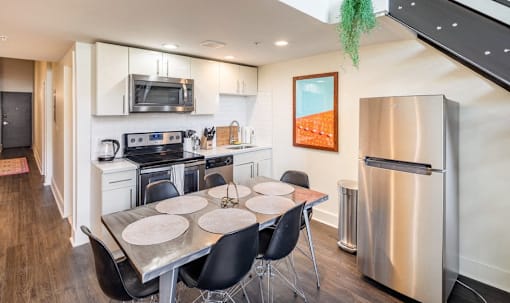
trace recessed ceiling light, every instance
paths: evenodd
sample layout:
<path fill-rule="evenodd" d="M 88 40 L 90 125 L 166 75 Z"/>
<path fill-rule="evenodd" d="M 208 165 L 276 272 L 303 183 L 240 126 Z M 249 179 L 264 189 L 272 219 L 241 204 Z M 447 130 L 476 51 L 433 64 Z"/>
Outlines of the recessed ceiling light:
<path fill-rule="evenodd" d="M 162 45 L 164 48 L 169 49 L 177 49 L 178 47 L 178 45 L 169 43 L 166 43 Z"/>
<path fill-rule="evenodd" d="M 226 43 L 218 41 L 211 40 L 208 40 L 201 42 L 200 45 L 206 47 L 217 49 L 217 48 L 221 48 L 227 45 L 226 44 Z"/>
<path fill-rule="evenodd" d="M 6 41 L 7 41 L 8 37 L 4 35 L 0 35 L 0 41 L 3 41 L 1 42 Z"/>
<path fill-rule="evenodd" d="M 229 60 L 235 59 L 235 57 L 231 55 L 228 55 L 224 57 L 224 59 Z"/>
<path fill-rule="evenodd" d="M 276 41 L 274 44 L 277 46 L 287 46 L 288 44 L 288 42 L 284 40 L 279 40 L 281 41 Z"/>

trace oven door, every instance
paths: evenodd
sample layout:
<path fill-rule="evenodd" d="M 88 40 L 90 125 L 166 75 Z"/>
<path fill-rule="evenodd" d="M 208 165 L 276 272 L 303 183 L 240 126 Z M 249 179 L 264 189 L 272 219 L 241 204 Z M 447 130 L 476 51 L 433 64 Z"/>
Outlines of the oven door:
<path fill-rule="evenodd" d="M 194 110 L 193 85 L 193 80 L 139 75 L 130 75 L 130 89 L 129 93 L 130 105 L 130 112 L 190 112 Z"/>
<path fill-rule="evenodd" d="M 137 193 L 137 206 L 143 205 L 144 203 L 145 192 L 146 186 L 150 183 L 162 180 L 168 180 L 174 183 L 178 183 L 178 181 L 174 179 L 175 175 L 172 171 L 172 166 L 151 167 L 140 169 L 139 173 Z M 205 167 L 205 161 L 192 161 L 184 164 L 183 185 L 183 190 L 184 194 L 195 192 L 204 189 L 205 185 L 204 177 Z"/>

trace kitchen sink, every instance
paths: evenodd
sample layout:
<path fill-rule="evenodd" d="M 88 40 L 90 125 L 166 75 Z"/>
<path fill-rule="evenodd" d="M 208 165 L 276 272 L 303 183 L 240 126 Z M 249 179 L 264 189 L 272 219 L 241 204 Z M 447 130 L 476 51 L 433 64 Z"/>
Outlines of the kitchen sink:
<path fill-rule="evenodd" d="M 238 145 L 236 146 L 232 146 L 226 147 L 226 149 L 235 150 L 239 150 L 253 148 L 257 146 L 253 145 Z"/>

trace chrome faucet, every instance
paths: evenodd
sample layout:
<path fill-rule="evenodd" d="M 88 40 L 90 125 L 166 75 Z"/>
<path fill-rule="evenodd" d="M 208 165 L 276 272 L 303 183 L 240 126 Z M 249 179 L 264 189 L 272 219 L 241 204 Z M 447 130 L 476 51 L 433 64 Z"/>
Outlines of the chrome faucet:
<path fill-rule="evenodd" d="M 232 129 L 235 123 L 239 129 L 239 122 L 237 120 L 233 120 L 230 124 L 229 129 L 229 144 L 231 144 L 231 145 L 235 143 L 234 138 L 232 131 Z"/>

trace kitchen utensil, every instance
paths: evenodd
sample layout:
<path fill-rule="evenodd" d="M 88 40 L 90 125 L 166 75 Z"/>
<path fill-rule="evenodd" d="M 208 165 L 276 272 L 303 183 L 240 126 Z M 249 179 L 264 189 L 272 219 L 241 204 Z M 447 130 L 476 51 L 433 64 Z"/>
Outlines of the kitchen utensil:
<path fill-rule="evenodd" d="M 114 139 L 105 139 L 101 141 L 99 151 L 98 161 L 113 161 L 115 157 L 119 150 L 120 146 L 119 141 L 118 141 Z"/>

